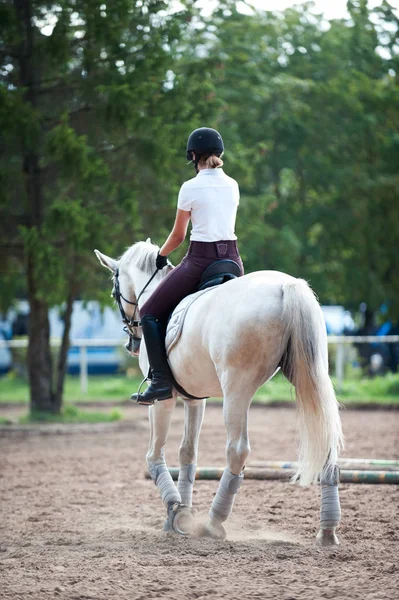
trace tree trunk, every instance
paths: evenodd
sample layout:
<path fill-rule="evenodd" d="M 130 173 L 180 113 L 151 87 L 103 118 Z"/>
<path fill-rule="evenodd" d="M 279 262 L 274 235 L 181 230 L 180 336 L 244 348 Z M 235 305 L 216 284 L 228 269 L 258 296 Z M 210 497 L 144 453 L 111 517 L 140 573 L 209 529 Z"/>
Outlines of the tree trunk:
<path fill-rule="evenodd" d="M 66 372 L 67 356 L 70 342 L 69 338 L 71 326 L 73 308 L 73 304 L 76 298 L 75 292 L 74 291 L 69 294 L 64 314 L 63 316 L 64 328 L 61 346 L 59 351 L 57 367 L 53 408 L 55 412 L 59 413 L 61 409 L 64 386 L 65 376 Z"/>
<path fill-rule="evenodd" d="M 48 312 L 49 307 L 47 302 L 39 298 L 32 250 L 28 247 L 26 256 L 28 291 L 28 297 L 30 308 L 29 331 L 28 366 L 30 389 L 30 406 L 31 414 L 38 411 L 45 412 L 53 411 L 52 376 L 52 360 L 50 346 L 50 330 Z M 13 0 L 19 29 L 19 44 L 17 50 L 17 56 L 19 67 L 20 84 L 25 90 L 25 99 L 32 107 L 36 107 L 40 76 L 38 66 L 35 62 L 35 43 L 31 0 Z M 26 140 L 25 135 L 21 140 L 21 148 L 23 163 L 23 174 L 27 201 L 29 226 L 40 232 L 43 222 L 43 202 L 44 198 L 42 186 L 40 162 L 40 133 L 38 133 L 35 140 L 30 139 Z"/>
<path fill-rule="evenodd" d="M 47 302 L 38 299 L 33 270 L 33 261 L 28 257 L 28 296 L 30 308 L 29 329 L 28 366 L 30 389 L 30 410 L 32 414 L 36 412 L 53 412 L 52 378 L 52 360 L 50 346 L 50 331 L 48 313 L 49 308 Z"/>

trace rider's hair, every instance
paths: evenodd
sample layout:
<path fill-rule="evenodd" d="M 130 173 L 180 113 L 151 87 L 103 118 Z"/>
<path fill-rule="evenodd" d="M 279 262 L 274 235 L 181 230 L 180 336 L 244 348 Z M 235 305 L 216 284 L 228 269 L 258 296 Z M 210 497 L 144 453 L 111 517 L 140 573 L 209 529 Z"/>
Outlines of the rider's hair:
<path fill-rule="evenodd" d="M 202 168 L 212 169 L 223 166 L 223 160 L 219 157 L 215 155 L 205 155 L 200 158 L 198 165 L 199 164 Z"/>

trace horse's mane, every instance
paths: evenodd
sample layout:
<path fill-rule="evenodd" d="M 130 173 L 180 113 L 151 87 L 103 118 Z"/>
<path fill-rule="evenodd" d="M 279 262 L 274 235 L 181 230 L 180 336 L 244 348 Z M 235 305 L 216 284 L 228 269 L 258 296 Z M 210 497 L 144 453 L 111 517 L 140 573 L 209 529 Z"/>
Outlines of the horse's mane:
<path fill-rule="evenodd" d="M 132 263 L 132 264 L 145 273 L 149 275 L 153 273 L 156 268 L 155 262 L 159 247 L 149 241 L 140 241 L 129 247 L 119 259 L 128 265 Z"/>

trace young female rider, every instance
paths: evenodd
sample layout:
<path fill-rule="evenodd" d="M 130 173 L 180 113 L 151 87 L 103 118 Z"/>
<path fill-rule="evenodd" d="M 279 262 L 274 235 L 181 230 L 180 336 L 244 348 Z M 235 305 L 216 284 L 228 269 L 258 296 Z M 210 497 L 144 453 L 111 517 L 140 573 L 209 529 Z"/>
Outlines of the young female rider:
<path fill-rule="evenodd" d="M 172 397 L 173 381 L 167 360 L 165 348 L 165 330 L 167 317 L 182 299 L 195 291 L 206 268 L 216 260 L 229 259 L 239 263 L 243 275 L 243 266 L 237 247 L 235 231 L 235 223 L 239 197 L 239 188 L 237 182 L 226 175 L 222 169 L 223 162 L 220 158 L 224 149 L 222 137 L 216 130 L 204 127 L 194 130 L 188 138 L 187 147 L 187 158 L 194 163 L 197 176 L 183 184 L 179 192 L 177 213 L 173 229 L 157 255 L 156 266 L 160 270 L 167 265 L 167 256 L 184 242 L 190 218 L 192 223 L 191 242 L 187 253 L 181 263 L 169 273 L 142 307 L 140 311 L 142 327 L 152 374 L 151 384 L 144 393 L 134 394 L 131 398 L 143 404 L 151 404 L 156 400 L 164 400 Z"/>

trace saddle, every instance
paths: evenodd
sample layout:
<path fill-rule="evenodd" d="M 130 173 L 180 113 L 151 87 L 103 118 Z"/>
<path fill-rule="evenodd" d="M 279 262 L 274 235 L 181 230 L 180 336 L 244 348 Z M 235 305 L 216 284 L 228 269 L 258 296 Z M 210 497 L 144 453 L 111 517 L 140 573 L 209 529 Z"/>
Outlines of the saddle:
<path fill-rule="evenodd" d="M 230 259 L 222 259 L 224 260 L 217 261 L 211 264 L 204 272 L 201 278 L 197 291 L 201 291 L 207 288 L 222 284 L 228 281 L 239 277 L 241 273 L 241 268 L 236 262 Z"/>

